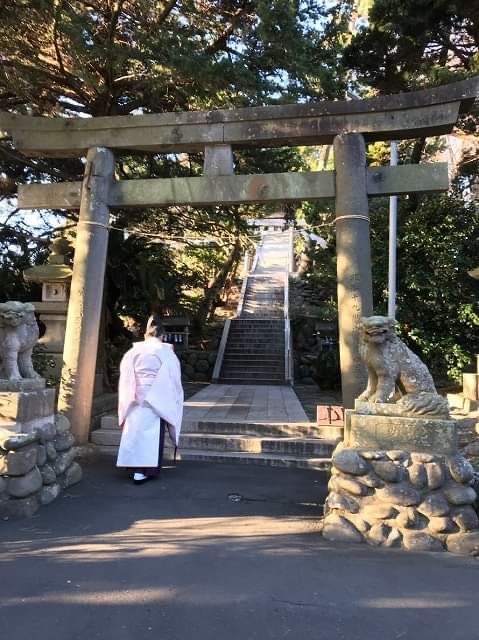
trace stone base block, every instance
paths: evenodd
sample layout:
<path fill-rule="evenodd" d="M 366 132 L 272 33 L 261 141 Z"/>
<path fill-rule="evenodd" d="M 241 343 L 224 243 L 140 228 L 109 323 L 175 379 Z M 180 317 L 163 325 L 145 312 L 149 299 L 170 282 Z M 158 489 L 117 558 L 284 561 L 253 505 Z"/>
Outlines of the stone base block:
<path fill-rule="evenodd" d="M 467 373 L 463 375 L 463 394 L 465 398 L 474 401 L 479 401 L 479 374 L 475 373 Z"/>
<path fill-rule="evenodd" d="M 473 468 L 467 460 L 458 454 L 448 455 L 419 451 L 412 452 L 396 448 L 387 450 L 366 448 L 348 448 L 342 442 L 334 452 L 332 460 L 332 474 L 328 486 L 329 492 L 325 505 L 323 536 L 330 540 L 349 542 L 365 542 L 373 546 L 396 547 L 416 551 L 447 551 L 469 555 L 479 555 L 479 520 L 474 507 L 477 501 Z"/>
<path fill-rule="evenodd" d="M 12 431 L 24 433 L 31 433 L 37 428 L 45 424 L 54 422 L 55 404 L 55 389 L 39 389 L 34 391 L 20 391 L 0 392 L 0 427 L 7 428 Z"/>
<path fill-rule="evenodd" d="M 363 403 L 356 402 L 356 410 L 346 410 L 345 423 L 345 446 L 354 448 L 403 449 L 420 452 L 433 452 L 438 454 L 453 455 L 457 450 L 457 431 L 455 421 L 450 419 L 422 417 L 406 417 L 387 415 L 387 407 L 395 405 Z"/>
<path fill-rule="evenodd" d="M 35 391 L 45 389 L 45 379 L 41 378 L 23 378 L 25 379 L 16 380 L 0 379 L 0 392 L 20 392 Z"/>
<path fill-rule="evenodd" d="M 82 469 L 75 459 L 75 452 L 68 419 L 61 415 L 56 415 L 53 421 L 35 429 L 34 433 L 23 434 L 0 429 L 0 518 L 6 519 L 28 517 L 34 514 L 40 506 L 49 504 L 57 498 L 62 490 L 82 480 Z"/>

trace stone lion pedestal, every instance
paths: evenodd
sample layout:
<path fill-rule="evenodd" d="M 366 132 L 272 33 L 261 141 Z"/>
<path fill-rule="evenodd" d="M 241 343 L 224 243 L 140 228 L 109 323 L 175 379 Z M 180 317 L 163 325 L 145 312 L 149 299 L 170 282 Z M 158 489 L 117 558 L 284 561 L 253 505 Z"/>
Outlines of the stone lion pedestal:
<path fill-rule="evenodd" d="M 395 547 L 418 551 L 447 551 L 468 555 L 479 555 L 479 520 L 473 507 L 477 498 L 474 483 L 474 473 L 470 463 L 457 453 L 457 437 L 455 423 L 446 416 L 402 416 L 397 404 L 356 402 L 355 409 L 346 412 L 344 441 L 339 444 L 333 455 L 329 492 L 325 505 L 323 536 L 329 540 L 367 543 L 374 546 Z"/>
<path fill-rule="evenodd" d="M 0 378 L 0 428 L 8 429 L 20 433 L 32 433 L 36 428 L 48 422 L 53 423 L 55 411 L 55 389 L 46 389 L 45 380 L 41 378 L 29 379 L 24 379 L 13 381 Z"/>
<path fill-rule="evenodd" d="M 0 304 L 0 520 L 33 515 L 40 507 L 54 501 L 63 489 L 79 481 L 82 476 L 82 469 L 75 460 L 74 439 L 70 431 L 70 423 L 65 416 L 55 413 L 55 390 L 46 388 L 45 381 L 34 371 L 31 359 L 32 349 L 38 337 L 38 330 L 34 322 L 33 305 L 16 302 Z"/>

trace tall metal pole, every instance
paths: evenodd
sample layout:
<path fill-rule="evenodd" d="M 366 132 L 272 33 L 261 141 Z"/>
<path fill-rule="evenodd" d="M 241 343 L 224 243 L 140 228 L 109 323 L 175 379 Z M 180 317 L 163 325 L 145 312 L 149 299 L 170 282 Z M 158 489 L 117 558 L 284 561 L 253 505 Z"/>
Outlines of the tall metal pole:
<path fill-rule="evenodd" d="M 388 317 L 395 319 L 396 315 L 396 298 L 397 276 L 397 214 L 398 196 L 391 196 L 389 208 L 389 258 L 388 281 Z M 398 160 L 397 142 L 391 142 L 390 166 L 397 166 Z"/>

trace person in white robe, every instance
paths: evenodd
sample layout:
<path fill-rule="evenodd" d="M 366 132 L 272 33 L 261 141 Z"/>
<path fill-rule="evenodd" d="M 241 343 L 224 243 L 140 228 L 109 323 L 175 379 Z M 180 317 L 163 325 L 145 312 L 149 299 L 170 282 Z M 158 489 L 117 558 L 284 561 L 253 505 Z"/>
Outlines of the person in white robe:
<path fill-rule="evenodd" d="M 171 438 L 175 453 L 179 442 L 182 421 L 184 396 L 181 381 L 181 370 L 179 361 L 173 350 L 173 346 L 162 341 L 164 331 L 160 318 L 155 314 L 149 318 L 144 341 L 135 344 L 124 356 L 120 365 L 119 396 L 119 424 L 123 431 L 116 466 L 134 469 L 133 479 L 136 485 L 160 474 L 165 439 L 166 435 Z"/>

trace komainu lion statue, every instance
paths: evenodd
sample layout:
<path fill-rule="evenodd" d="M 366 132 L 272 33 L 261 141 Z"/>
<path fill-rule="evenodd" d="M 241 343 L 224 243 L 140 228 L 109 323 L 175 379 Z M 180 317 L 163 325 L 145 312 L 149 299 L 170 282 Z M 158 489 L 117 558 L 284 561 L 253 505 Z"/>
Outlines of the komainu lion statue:
<path fill-rule="evenodd" d="M 39 332 L 34 313 L 35 309 L 32 304 L 12 301 L 0 304 L 0 378 L 5 378 L 12 381 L 24 378 L 40 378 L 39 374 L 34 370 L 32 362 L 32 351 L 39 337 Z"/>
<path fill-rule="evenodd" d="M 366 390 L 358 397 L 358 401 L 367 401 L 373 403 L 383 403 L 394 402 L 399 392 L 398 411 L 404 415 L 448 415 L 447 401 L 437 393 L 432 377 L 424 363 L 399 339 L 394 330 L 395 323 L 393 319 L 381 316 L 361 317 L 359 348 L 360 354 L 368 369 L 368 384 Z"/>

